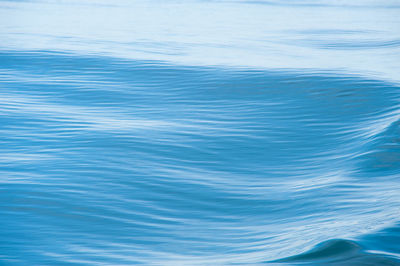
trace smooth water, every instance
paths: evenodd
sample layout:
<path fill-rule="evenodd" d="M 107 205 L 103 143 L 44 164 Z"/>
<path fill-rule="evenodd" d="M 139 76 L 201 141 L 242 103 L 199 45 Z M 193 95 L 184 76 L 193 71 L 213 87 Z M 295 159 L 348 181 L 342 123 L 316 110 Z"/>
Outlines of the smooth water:
<path fill-rule="evenodd" d="M 369 265 L 400 265 L 400 4 L 396 1 L 281 1 L 132 1 L 124 0 L 112 1 L 7 1 L 1 0 L 0 8 L 0 265 Z"/>

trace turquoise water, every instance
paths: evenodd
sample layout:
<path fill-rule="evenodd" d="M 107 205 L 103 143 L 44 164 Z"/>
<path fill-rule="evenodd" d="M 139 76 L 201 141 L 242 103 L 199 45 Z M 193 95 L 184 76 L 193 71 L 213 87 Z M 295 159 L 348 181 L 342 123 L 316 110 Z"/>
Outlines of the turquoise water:
<path fill-rule="evenodd" d="M 400 5 L 395 1 L 356 1 L 350 4 L 340 1 L 163 1 L 59 1 L 0 1 L 0 265 L 378 265 L 400 265 L 400 77 L 398 73 L 400 66 Z"/>

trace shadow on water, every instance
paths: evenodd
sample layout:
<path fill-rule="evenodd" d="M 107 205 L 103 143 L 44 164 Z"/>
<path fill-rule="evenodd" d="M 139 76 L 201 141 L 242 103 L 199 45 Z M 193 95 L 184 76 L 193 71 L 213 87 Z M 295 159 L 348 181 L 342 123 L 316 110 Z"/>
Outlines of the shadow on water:
<path fill-rule="evenodd" d="M 292 264 L 399 265 L 388 256 L 398 257 L 398 227 L 388 227 L 398 221 L 400 198 L 398 194 L 399 160 L 399 88 L 392 84 L 364 78 L 327 73 L 311 73 L 257 70 L 240 68 L 182 67 L 155 61 L 133 61 L 91 56 L 85 57 L 45 51 L 27 52 L 0 52 L 0 142 L 0 189 L 1 235 L 0 254 L 3 261 L 16 265 L 32 264 L 37 265 L 150 264 L 219 265 L 260 263 L 286 257 L 278 261 Z M 322 242 L 308 253 L 303 252 Z"/>

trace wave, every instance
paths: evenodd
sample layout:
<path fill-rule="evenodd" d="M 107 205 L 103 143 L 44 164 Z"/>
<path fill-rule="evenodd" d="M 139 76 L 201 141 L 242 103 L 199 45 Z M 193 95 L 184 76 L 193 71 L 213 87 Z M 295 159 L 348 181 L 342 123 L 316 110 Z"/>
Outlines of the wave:
<path fill-rule="evenodd" d="M 289 263 L 292 265 L 391 265 L 393 266 L 400 265 L 400 260 L 381 255 L 363 252 L 361 247 L 356 242 L 342 239 L 337 239 L 333 240 L 327 241 L 320 244 L 310 251 L 305 253 L 271 262 Z"/>
<path fill-rule="evenodd" d="M 1 205 L 1 237 L 0 254 L 3 261 L 13 265 L 96 264 L 177 264 L 198 265 L 261 264 L 265 262 L 355 264 L 377 263 L 395 265 L 399 252 L 378 236 L 397 222 L 400 199 L 397 188 L 400 166 L 397 159 L 399 150 L 399 86 L 387 82 L 343 74 L 294 71 L 271 71 L 243 68 L 181 66 L 159 61 L 122 60 L 110 57 L 76 55 L 51 51 L 9 52 L 1 51 L 0 56 L 0 118 Z M 398 231 L 391 238 L 397 241 Z M 316 249 L 303 253 L 320 243 Z"/>
<path fill-rule="evenodd" d="M 319 244 L 307 252 L 289 257 L 266 263 L 274 263 L 296 265 L 394 265 L 392 266 L 400 265 L 400 250 L 397 244 L 400 240 L 400 228 L 398 224 L 397 225 L 359 237 L 356 241 L 341 239 L 333 239 Z"/>

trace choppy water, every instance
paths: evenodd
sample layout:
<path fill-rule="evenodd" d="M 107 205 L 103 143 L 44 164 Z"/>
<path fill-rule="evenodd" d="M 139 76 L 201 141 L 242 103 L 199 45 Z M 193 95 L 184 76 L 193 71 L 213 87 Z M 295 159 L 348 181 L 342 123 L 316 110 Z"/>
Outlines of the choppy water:
<path fill-rule="evenodd" d="M 113 1 L 0 1 L 0 265 L 320 265 L 400 265 L 400 4 L 396 1 L 355 1 L 350 4 L 343 1 Z"/>

